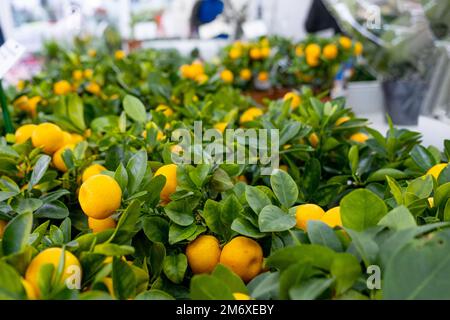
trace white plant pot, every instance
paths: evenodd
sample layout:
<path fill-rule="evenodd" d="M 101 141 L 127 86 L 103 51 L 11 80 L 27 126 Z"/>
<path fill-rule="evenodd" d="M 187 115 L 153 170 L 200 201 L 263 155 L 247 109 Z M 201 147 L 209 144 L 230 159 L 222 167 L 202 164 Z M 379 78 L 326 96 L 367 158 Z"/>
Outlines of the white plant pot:
<path fill-rule="evenodd" d="M 347 107 L 352 108 L 356 115 L 363 115 L 376 113 L 379 114 L 385 114 L 384 102 L 384 98 L 381 83 L 378 81 L 361 81 L 359 82 L 349 82 L 347 87 L 346 94 L 347 103 L 346 104 Z"/>

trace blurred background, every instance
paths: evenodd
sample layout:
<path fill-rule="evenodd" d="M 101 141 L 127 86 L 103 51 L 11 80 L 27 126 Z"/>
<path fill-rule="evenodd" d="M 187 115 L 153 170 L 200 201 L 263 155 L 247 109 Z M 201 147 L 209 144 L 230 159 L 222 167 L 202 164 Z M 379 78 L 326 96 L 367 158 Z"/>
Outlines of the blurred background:
<path fill-rule="evenodd" d="M 331 95 L 346 97 L 349 105 L 358 115 L 368 118 L 378 130 L 388 129 L 384 114 L 388 113 L 397 125 L 414 129 L 424 134 L 424 144 L 439 143 L 450 135 L 450 0 L 442 0 L 222 0 L 0 0 L 0 44 L 9 39 L 15 40 L 27 49 L 21 59 L 4 77 L 5 83 L 15 84 L 20 80 L 29 78 L 39 72 L 43 60 L 40 53 L 48 41 L 55 40 L 60 44 L 71 47 L 74 37 L 91 37 L 119 43 L 120 47 L 128 52 L 142 48 L 173 48 L 185 55 L 195 54 L 205 60 L 212 61 L 218 57 L 222 48 L 237 40 L 249 40 L 264 36 L 280 36 L 294 41 L 300 41 L 313 34 L 323 37 L 331 37 L 341 33 L 359 41 L 364 45 L 364 55 L 359 68 L 352 68 L 352 77 L 345 76 L 346 67 L 336 74 Z"/>

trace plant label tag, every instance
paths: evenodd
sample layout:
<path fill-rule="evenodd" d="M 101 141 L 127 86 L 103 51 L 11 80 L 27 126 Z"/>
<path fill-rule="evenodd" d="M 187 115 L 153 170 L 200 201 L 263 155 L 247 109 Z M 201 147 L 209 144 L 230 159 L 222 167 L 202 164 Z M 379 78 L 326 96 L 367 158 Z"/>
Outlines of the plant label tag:
<path fill-rule="evenodd" d="M 21 57 L 25 52 L 25 47 L 14 40 L 10 39 L 3 44 L 0 48 L 0 79 L 2 79 L 4 75 L 8 72 Z"/>

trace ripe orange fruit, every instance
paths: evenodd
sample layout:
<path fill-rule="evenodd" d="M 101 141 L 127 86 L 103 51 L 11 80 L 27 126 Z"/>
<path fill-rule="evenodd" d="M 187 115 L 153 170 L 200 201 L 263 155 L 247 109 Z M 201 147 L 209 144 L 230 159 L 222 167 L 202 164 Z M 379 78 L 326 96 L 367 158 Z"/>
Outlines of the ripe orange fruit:
<path fill-rule="evenodd" d="M 220 257 L 220 263 L 230 268 L 235 273 L 240 276 L 243 281 L 248 282 L 258 275 L 262 271 L 263 253 L 261 246 L 255 240 L 241 236 L 237 236 L 223 247 Z"/>
<path fill-rule="evenodd" d="M 321 48 L 318 44 L 312 43 L 310 44 L 308 44 L 305 49 L 305 53 L 307 57 L 315 58 L 318 59 L 321 53 Z"/>
<path fill-rule="evenodd" d="M 126 53 L 122 50 L 117 50 L 116 52 L 115 50 L 114 56 L 116 60 L 121 60 L 125 58 L 126 57 Z"/>
<path fill-rule="evenodd" d="M 335 123 L 335 126 L 338 126 L 350 120 L 351 118 L 347 116 L 342 116 L 344 117 L 340 117 Z"/>
<path fill-rule="evenodd" d="M 325 212 L 325 213 L 322 217 L 321 221 L 325 223 L 332 228 L 336 227 L 337 226 L 342 227 L 342 223 L 340 211 L 340 207 L 338 206 L 337 206 Z"/>
<path fill-rule="evenodd" d="M 205 74 L 201 74 L 195 77 L 195 81 L 199 84 L 203 84 L 207 82 L 209 80 L 209 76 Z"/>
<path fill-rule="evenodd" d="M 349 38 L 345 36 L 341 36 L 339 40 L 339 44 L 345 49 L 350 49 L 352 45 L 352 40 Z"/>
<path fill-rule="evenodd" d="M 97 164 L 92 164 L 83 171 L 82 178 L 82 182 L 84 182 L 94 175 L 101 174 L 102 171 L 106 171 L 107 170 L 104 166 Z"/>
<path fill-rule="evenodd" d="M 232 47 L 229 52 L 229 57 L 233 60 L 237 59 L 241 57 L 242 53 L 241 49 L 238 47 Z"/>
<path fill-rule="evenodd" d="M 296 45 L 295 51 L 295 55 L 298 57 L 300 57 L 304 55 L 304 49 L 303 45 L 298 45 L 297 47 Z"/>
<path fill-rule="evenodd" d="M 53 90 L 56 95 L 65 95 L 71 92 L 72 91 L 72 87 L 70 83 L 69 82 L 65 80 L 63 80 L 56 82 L 54 85 Z"/>
<path fill-rule="evenodd" d="M 86 215 L 95 219 L 105 219 L 111 216 L 121 205 L 122 191 L 118 183 L 112 177 L 105 175 L 94 175 L 88 179 L 81 185 L 78 198 L 81 208 Z"/>
<path fill-rule="evenodd" d="M 110 217 L 103 219 L 96 219 L 89 217 L 88 218 L 88 225 L 91 230 L 95 233 L 104 231 L 108 229 L 114 229 L 116 226 L 116 220 Z"/>
<path fill-rule="evenodd" d="M 428 170 L 426 174 L 428 175 L 432 175 L 435 179 L 438 179 L 441 172 L 446 168 L 448 164 L 446 163 L 443 163 L 435 165 Z"/>
<path fill-rule="evenodd" d="M 34 300 L 38 299 L 38 296 L 32 284 L 28 281 L 22 278 L 21 281 L 25 291 L 28 299 L 30 300 Z"/>
<path fill-rule="evenodd" d="M 220 78 L 221 78 L 223 82 L 228 83 L 232 83 L 234 79 L 234 75 L 233 74 L 230 70 L 226 69 L 220 73 Z"/>
<path fill-rule="evenodd" d="M 320 62 L 319 58 L 315 56 L 313 56 L 307 55 L 306 57 L 306 61 L 309 66 L 314 67 L 318 66 Z"/>
<path fill-rule="evenodd" d="M 296 210 L 296 224 L 297 228 L 299 228 L 305 231 L 307 231 L 307 222 L 311 220 L 321 220 L 325 212 L 321 207 L 315 204 L 302 204 L 304 205 L 299 205 Z"/>
<path fill-rule="evenodd" d="M 362 43 L 360 42 L 356 42 L 354 46 L 354 54 L 358 56 L 362 55 L 364 49 Z"/>
<path fill-rule="evenodd" d="M 233 293 L 233 295 L 236 301 L 237 300 L 251 300 L 251 297 L 249 295 L 242 293 L 241 293 L 235 292 L 237 293 Z"/>
<path fill-rule="evenodd" d="M 247 81 L 251 79 L 252 75 L 252 73 L 250 69 L 242 69 L 240 72 L 240 78 L 245 81 Z"/>
<path fill-rule="evenodd" d="M 91 79 L 93 76 L 93 70 L 91 69 L 86 69 L 83 74 L 86 79 Z"/>
<path fill-rule="evenodd" d="M 250 52 L 249 53 L 252 60 L 257 60 L 261 59 L 262 55 L 262 54 L 260 49 L 255 47 L 255 48 L 250 49 Z"/>
<path fill-rule="evenodd" d="M 63 249 L 54 247 L 54 248 L 45 249 L 36 256 L 32 260 L 27 269 L 25 274 L 25 278 L 34 289 L 35 293 L 39 298 L 40 294 L 38 285 L 39 279 L 39 272 L 42 266 L 48 264 L 52 264 L 56 270 L 58 267 L 63 251 Z M 72 269 L 74 266 L 81 270 L 81 266 L 76 256 L 74 256 L 70 251 L 64 251 L 64 263 L 62 276 L 60 281 L 63 282 L 70 276 L 74 274 Z"/>
<path fill-rule="evenodd" d="M 261 109 L 254 107 L 248 109 L 241 115 L 240 120 L 240 122 L 241 124 L 247 122 L 252 121 L 259 117 L 263 115 L 263 111 Z"/>
<path fill-rule="evenodd" d="M 228 123 L 226 122 L 219 122 L 214 125 L 214 128 L 219 131 L 219 132 L 223 134 L 228 125 Z"/>
<path fill-rule="evenodd" d="M 269 73 L 264 71 L 258 73 L 258 80 L 262 82 L 265 82 L 269 80 Z"/>
<path fill-rule="evenodd" d="M 37 127 L 36 125 L 32 124 L 26 124 L 28 125 L 24 125 L 18 128 L 15 133 L 15 141 L 18 145 L 19 144 L 26 142 L 29 138 L 30 139 L 34 131 Z"/>
<path fill-rule="evenodd" d="M 299 95 L 294 92 L 289 92 L 284 95 L 283 100 L 286 101 L 290 100 L 291 102 L 291 107 L 292 109 L 296 109 L 300 104 L 301 103 L 301 99 Z"/>
<path fill-rule="evenodd" d="M 83 78 L 83 71 L 79 70 L 75 70 L 72 72 L 72 76 L 74 80 L 79 81 Z"/>
<path fill-rule="evenodd" d="M 190 268 L 194 274 L 209 273 L 213 271 L 213 270 L 219 262 L 221 253 L 220 245 L 218 239 L 213 236 L 209 235 L 201 235 L 187 245 L 186 250 L 186 254 Z"/>
<path fill-rule="evenodd" d="M 336 45 L 334 44 L 327 44 L 323 49 L 323 55 L 326 59 L 331 60 L 335 59 L 337 57 L 338 53 L 338 49 Z"/>
<path fill-rule="evenodd" d="M 365 143 L 366 139 L 367 141 L 369 137 L 365 134 L 363 133 L 356 133 L 350 136 L 350 140 L 360 143 Z"/>
<path fill-rule="evenodd" d="M 86 87 L 86 91 L 92 94 L 96 95 L 100 94 L 101 90 L 101 88 L 97 83 L 93 82 L 89 82 Z"/>
<path fill-rule="evenodd" d="M 165 184 L 160 194 L 160 198 L 165 202 L 171 201 L 170 200 L 170 195 L 171 195 L 176 191 L 177 183 L 177 166 L 174 164 L 167 164 L 169 165 L 164 165 L 158 169 L 155 173 L 155 176 L 161 175 L 165 176 L 166 180 Z"/>
<path fill-rule="evenodd" d="M 271 52 L 271 48 L 266 46 L 265 46 L 260 49 L 261 55 L 262 58 L 265 59 L 269 57 Z"/>
<path fill-rule="evenodd" d="M 73 151 L 75 147 L 75 145 L 71 144 L 67 144 L 69 145 L 66 145 L 57 150 L 53 155 L 53 164 L 59 171 L 63 172 L 67 172 L 67 167 L 62 157 L 62 153 L 63 154 L 65 150 L 71 150 Z"/>
<path fill-rule="evenodd" d="M 193 70 L 190 65 L 185 64 L 180 67 L 180 71 L 181 75 L 183 78 L 192 79 L 194 77 L 194 73 Z"/>
<path fill-rule="evenodd" d="M 32 134 L 32 142 L 34 147 L 38 147 L 42 149 L 46 154 L 51 154 L 58 150 L 63 145 L 64 141 L 64 136 L 63 132 L 60 127 L 54 124 L 50 123 L 42 123 L 37 126 L 34 130 Z"/>
<path fill-rule="evenodd" d="M 80 135 L 75 133 L 70 134 L 71 136 L 70 143 L 75 144 L 75 145 L 80 142 L 84 140 L 83 136 Z"/>
<path fill-rule="evenodd" d="M 155 110 L 155 111 L 160 112 L 161 112 L 167 117 L 169 117 L 173 115 L 173 110 L 168 106 L 163 104 L 159 104 Z"/>
<path fill-rule="evenodd" d="M 315 132 L 311 133 L 308 139 L 311 145 L 315 148 L 318 146 L 319 142 L 320 141 L 318 136 Z"/>
<path fill-rule="evenodd" d="M 194 61 L 191 65 L 191 68 L 192 78 L 194 78 L 194 79 L 199 76 L 203 74 L 204 74 L 204 67 L 202 62 L 198 61 Z"/>

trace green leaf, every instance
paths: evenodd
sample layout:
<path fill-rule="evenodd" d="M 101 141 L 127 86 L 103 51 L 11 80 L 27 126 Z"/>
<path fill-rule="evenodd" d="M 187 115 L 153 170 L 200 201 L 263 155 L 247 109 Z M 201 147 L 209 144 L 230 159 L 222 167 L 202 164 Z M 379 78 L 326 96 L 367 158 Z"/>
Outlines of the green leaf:
<path fill-rule="evenodd" d="M 315 220 L 310 220 L 307 224 L 308 236 L 312 244 L 316 244 L 325 246 L 330 248 L 337 252 L 341 252 L 343 250 L 341 242 L 334 231 L 326 224 L 321 221 Z"/>
<path fill-rule="evenodd" d="M 181 200 L 171 201 L 164 209 L 167 215 L 172 221 L 181 226 L 187 226 L 191 225 L 194 221 L 194 217 L 191 210 L 189 210 L 188 199 L 183 199 Z"/>
<path fill-rule="evenodd" d="M 146 217 L 143 221 L 143 228 L 144 232 L 148 239 L 154 242 L 158 242 L 167 243 L 169 234 L 169 224 L 164 218 L 156 216 Z"/>
<path fill-rule="evenodd" d="M 417 225 L 415 219 L 408 209 L 404 206 L 399 206 L 392 210 L 377 223 L 381 226 L 387 227 L 393 230 L 399 230 L 416 227 Z"/>
<path fill-rule="evenodd" d="M 11 204 L 11 207 L 19 214 L 27 212 L 33 212 L 37 210 L 43 205 L 43 201 L 39 199 L 31 198 L 22 198 L 16 197 L 18 198 L 14 198 Z"/>
<path fill-rule="evenodd" d="M 190 237 L 196 232 L 197 228 L 195 222 L 190 225 L 185 227 L 172 223 L 169 228 L 169 244 L 174 244 L 187 239 Z"/>
<path fill-rule="evenodd" d="M 439 186 L 436 190 L 434 196 L 434 205 L 437 207 L 441 206 L 442 203 L 444 203 L 444 201 L 450 198 L 450 182 L 444 184 Z"/>
<path fill-rule="evenodd" d="M 245 188 L 245 193 L 246 199 L 249 205 L 255 213 L 259 214 L 263 208 L 267 206 L 272 204 L 269 198 L 263 191 L 256 187 L 246 185 Z"/>
<path fill-rule="evenodd" d="M 135 121 L 141 123 L 145 123 L 147 119 L 147 116 L 145 107 L 141 101 L 137 98 L 133 96 L 129 95 L 126 95 L 123 101 L 123 106 L 125 111 L 127 115 L 128 116 Z"/>
<path fill-rule="evenodd" d="M 242 235 L 247 236 L 253 238 L 262 238 L 266 236 L 266 234 L 259 231 L 257 227 L 256 227 L 248 220 L 242 217 L 238 217 L 232 222 L 230 229 Z"/>
<path fill-rule="evenodd" d="M 128 178 L 128 191 L 130 195 L 134 194 L 138 189 L 140 185 L 144 178 L 146 172 L 147 166 L 147 153 L 145 150 L 141 150 L 136 153 L 133 156 L 128 162 L 126 167 Z"/>
<path fill-rule="evenodd" d="M 120 245 L 112 243 L 102 243 L 104 244 L 99 244 L 94 247 L 94 253 L 101 254 L 108 256 L 115 256 L 119 257 L 134 254 L 135 250 L 134 247 L 127 245 Z"/>
<path fill-rule="evenodd" d="M 403 194 L 402 189 L 398 183 L 392 178 L 388 176 L 386 176 L 386 179 L 388 183 L 390 190 L 390 191 L 397 203 L 399 205 L 404 203 L 403 198 Z"/>
<path fill-rule="evenodd" d="M 383 298 L 387 299 L 406 300 L 417 299 L 421 300 L 426 299 L 450 299 L 450 267 L 450 230 L 447 229 L 436 233 L 427 237 L 413 240 L 396 253 L 384 270 L 383 293 Z"/>
<path fill-rule="evenodd" d="M 156 243 L 153 243 L 150 249 L 148 260 L 149 266 L 149 272 L 152 278 L 150 279 L 153 281 L 160 276 L 161 272 L 163 268 L 163 262 L 165 258 L 166 254 L 166 250 L 164 244 L 158 242 L 154 242 Z"/>
<path fill-rule="evenodd" d="M 215 277 L 210 275 L 195 275 L 192 279 L 190 285 L 190 298 L 193 300 L 234 300 L 233 293 L 226 283 Z"/>
<path fill-rule="evenodd" d="M 145 188 L 147 192 L 147 196 L 145 198 L 145 203 L 150 207 L 156 207 L 160 201 L 160 194 L 165 184 L 166 180 L 165 176 L 161 175 L 158 175 L 153 177 Z"/>
<path fill-rule="evenodd" d="M 218 264 L 213 271 L 212 274 L 215 277 L 226 283 L 233 293 L 241 293 L 248 294 L 248 290 L 241 278 L 233 272 L 227 267 L 221 264 Z"/>
<path fill-rule="evenodd" d="M 220 219 L 222 223 L 223 229 L 223 233 L 227 238 L 230 237 L 230 227 L 235 218 L 239 216 L 243 210 L 243 208 L 236 196 L 234 194 L 230 194 L 226 199 L 222 201 L 221 211 L 220 212 Z"/>
<path fill-rule="evenodd" d="M 261 232 L 276 232 L 288 230 L 293 227 L 296 223 L 296 219 L 292 216 L 286 213 L 279 208 L 273 205 L 269 205 L 264 207 L 260 214 L 258 218 L 258 222 L 259 226 Z"/>
<path fill-rule="evenodd" d="M 135 300 L 175 300 L 175 298 L 169 294 L 161 290 L 153 289 L 141 293 L 136 296 Z"/>
<path fill-rule="evenodd" d="M 25 247 L 28 243 L 31 234 L 33 219 L 32 212 L 26 212 L 18 215 L 9 222 L 5 229 L 2 242 L 3 253 L 5 256 L 16 253 L 20 252 L 25 249 Z"/>
<path fill-rule="evenodd" d="M 116 170 L 114 174 L 114 179 L 116 180 L 120 187 L 123 193 L 124 193 L 127 187 L 128 183 L 128 174 L 126 169 L 122 163 L 120 163 Z"/>
<path fill-rule="evenodd" d="M 180 283 L 183 281 L 184 277 L 187 267 L 187 258 L 184 254 L 180 253 L 181 254 L 166 256 L 163 263 L 163 270 L 168 279 L 175 283 Z"/>
<path fill-rule="evenodd" d="M 441 185 L 445 184 L 446 183 L 450 182 L 450 165 L 447 165 L 441 172 L 438 177 L 438 184 Z"/>
<path fill-rule="evenodd" d="M 28 191 L 31 191 L 34 186 L 37 185 L 44 175 L 47 170 L 49 165 L 51 161 L 51 157 L 47 155 L 41 155 L 35 165 L 28 185 Z"/>
<path fill-rule="evenodd" d="M 296 300 L 313 300 L 317 298 L 327 290 L 333 283 L 335 279 L 329 278 L 312 278 L 303 282 L 299 285 L 293 286 L 289 291 L 289 295 L 291 299 Z"/>
<path fill-rule="evenodd" d="M 137 281 L 134 273 L 131 267 L 128 263 L 124 261 L 120 258 L 114 257 L 112 267 L 112 271 L 113 287 L 114 295 L 119 299 L 123 300 L 134 297 Z"/>
<path fill-rule="evenodd" d="M 409 183 L 407 188 L 406 191 L 415 195 L 420 199 L 426 198 L 430 196 L 430 195 L 433 190 L 433 179 L 431 175 L 426 175 L 415 179 Z"/>
<path fill-rule="evenodd" d="M 220 216 L 221 209 L 221 205 L 220 203 L 210 199 L 208 199 L 205 203 L 203 210 L 201 213 L 201 215 L 205 221 L 207 226 L 212 232 L 218 234 L 222 234 L 223 230 L 222 221 L 221 223 Z"/>
<path fill-rule="evenodd" d="M 358 147 L 357 145 L 353 145 L 350 149 L 348 153 L 348 157 L 351 170 L 352 174 L 355 175 L 358 168 L 359 160 L 359 152 Z"/>
<path fill-rule="evenodd" d="M 0 202 L 2 202 L 9 199 L 14 196 L 18 194 L 17 192 L 10 192 L 0 191 Z"/>
<path fill-rule="evenodd" d="M 211 184 L 214 190 L 218 192 L 223 192 L 233 188 L 234 184 L 229 176 L 223 169 L 219 168 L 214 172 L 212 177 Z"/>
<path fill-rule="evenodd" d="M 410 153 L 411 157 L 416 164 L 421 170 L 426 171 L 436 164 L 435 161 L 434 157 L 432 155 L 427 149 L 420 145 L 415 145 Z"/>
<path fill-rule="evenodd" d="M 312 198 L 319 187 L 321 175 L 321 165 L 319 160 L 315 158 L 311 158 L 305 163 L 305 167 L 304 174 L 302 182 L 302 186 L 308 198 Z"/>
<path fill-rule="evenodd" d="M 291 207 L 296 201 L 298 197 L 298 190 L 297 186 L 295 182 L 290 175 L 282 170 L 277 170 L 271 175 L 270 182 L 273 190 L 276 196 L 282 205 L 287 208 Z"/>
<path fill-rule="evenodd" d="M 260 300 L 264 300 L 277 299 L 279 295 L 279 272 L 266 272 L 259 275 L 252 280 L 247 286 L 250 292 L 250 296 L 256 299 Z"/>
<path fill-rule="evenodd" d="M 311 244 L 302 244 L 304 245 L 283 248 L 276 251 L 266 259 L 266 265 L 280 270 L 283 270 L 293 264 L 301 262 L 306 262 L 311 263 L 311 265 L 325 270 L 329 270 L 332 262 L 336 253 L 332 250 L 323 246 Z"/>
<path fill-rule="evenodd" d="M 331 265 L 330 271 L 331 275 L 335 278 L 336 284 L 336 294 L 340 295 L 352 287 L 361 274 L 361 268 L 358 259 L 354 255 L 347 253 L 341 253 L 336 256 Z"/>
<path fill-rule="evenodd" d="M 379 250 L 377 243 L 373 239 L 369 233 L 365 232 L 359 232 L 349 229 L 345 229 L 350 236 L 352 240 L 352 244 L 364 262 L 366 266 L 373 264 L 376 260 Z"/>
<path fill-rule="evenodd" d="M 78 95 L 72 94 L 68 96 L 68 111 L 67 115 L 70 119 L 73 125 L 75 125 L 79 130 L 83 131 L 87 128 L 86 127 L 84 119 L 84 112 L 83 101 Z"/>
<path fill-rule="evenodd" d="M 366 189 L 358 189 L 345 196 L 342 200 L 340 204 L 343 226 L 354 230 L 361 231 L 373 226 L 376 226 L 379 221 L 387 212 L 387 206 L 379 197 L 372 192 Z"/>
<path fill-rule="evenodd" d="M 38 208 L 34 214 L 34 216 L 37 218 L 62 219 L 63 219 L 69 216 L 69 211 L 65 204 L 58 200 L 53 201 L 48 203 L 44 203 L 39 209 Z"/>
<path fill-rule="evenodd" d="M 303 261 L 299 262 L 291 265 L 287 268 L 281 272 L 280 279 L 280 294 L 279 298 L 282 300 L 286 300 L 289 299 L 289 292 L 291 288 L 302 283 L 306 279 L 311 278 L 316 272 L 310 263 Z"/>
<path fill-rule="evenodd" d="M 8 264 L 0 260 L 0 284 L 1 282 L 0 291 L 0 300 L 21 300 L 26 299 L 26 295 L 24 289 L 22 285 L 20 274 L 12 267 Z"/>
<path fill-rule="evenodd" d="M 136 229 L 137 223 L 141 215 L 141 203 L 137 200 L 133 200 L 125 210 L 120 217 L 111 239 L 113 239 L 119 231 L 123 231 L 133 233 Z"/>
<path fill-rule="evenodd" d="M 404 172 L 396 169 L 390 168 L 383 168 L 378 170 L 371 174 L 367 180 L 367 182 L 379 182 L 383 181 L 387 179 L 387 177 L 390 177 L 394 179 L 404 179 L 408 177 Z"/>
<path fill-rule="evenodd" d="M 199 164 L 195 169 L 189 172 L 189 176 L 194 183 L 198 188 L 202 187 L 205 182 L 205 180 L 211 168 L 211 165 L 207 164 Z"/>

